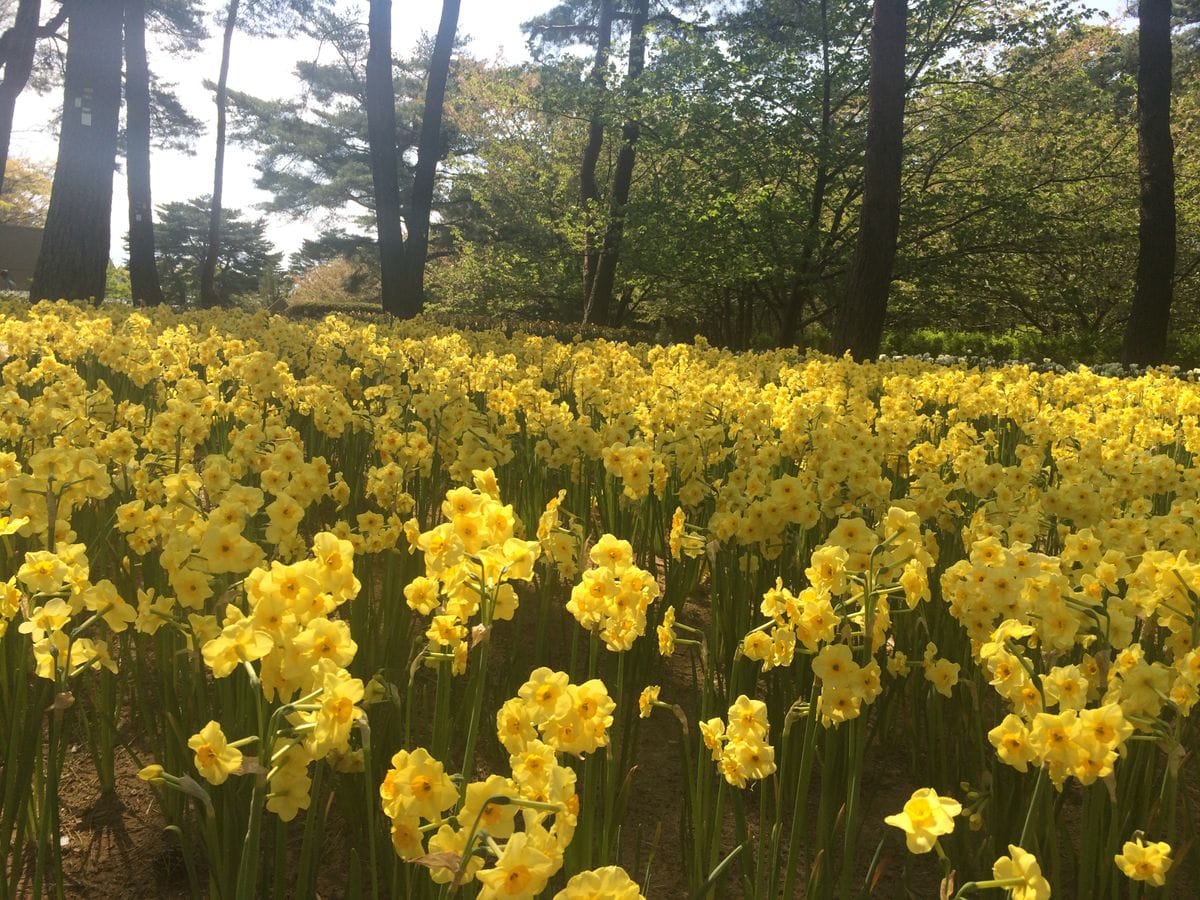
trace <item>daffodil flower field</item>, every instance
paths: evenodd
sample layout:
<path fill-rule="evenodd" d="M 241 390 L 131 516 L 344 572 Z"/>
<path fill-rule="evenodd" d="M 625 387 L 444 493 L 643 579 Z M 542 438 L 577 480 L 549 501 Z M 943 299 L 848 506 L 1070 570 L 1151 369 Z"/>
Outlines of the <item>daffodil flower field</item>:
<path fill-rule="evenodd" d="M 183 896 L 432 898 L 851 897 L 1191 897 L 1199 883 L 1195 708 L 1200 691 L 1200 386 L 1163 369 L 1135 378 L 903 361 L 866 365 L 788 351 L 736 355 L 697 344 L 643 347 L 332 318 L 316 324 L 233 312 L 189 313 L 8 302 L 0 314 L 0 898 L 64 896 L 61 802 L 71 745 L 107 792 L 121 792 L 120 761 L 134 761 L 183 863 Z M 648 778 L 656 783 L 657 826 L 627 824 Z M 883 767 L 903 791 L 875 790 Z"/>

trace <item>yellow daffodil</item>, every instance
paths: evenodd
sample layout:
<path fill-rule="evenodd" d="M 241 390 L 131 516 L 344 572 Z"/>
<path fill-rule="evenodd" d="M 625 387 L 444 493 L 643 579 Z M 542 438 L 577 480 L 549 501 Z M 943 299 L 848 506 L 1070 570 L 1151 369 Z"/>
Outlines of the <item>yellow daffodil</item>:
<path fill-rule="evenodd" d="M 923 788 L 916 791 L 905 804 L 902 812 L 886 817 L 883 821 L 904 831 L 908 850 L 916 855 L 931 851 L 938 836 L 951 833 L 954 829 L 953 818 L 961 813 L 962 808 L 958 801 L 947 797 L 941 797 L 932 788 Z"/>
<path fill-rule="evenodd" d="M 194 764 L 199 773 L 209 782 L 214 785 L 221 785 L 241 767 L 243 757 L 241 751 L 228 745 L 224 734 L 219 723 L 210 720 L 200 731 L 189 738 L 187 746 L 195 752 Z"/>
<path fill-rule="evenodd" d="M 993 877 L 998 881 L 1004 882 L 1010 892 L 1010 900 L 1048 900 L 1051 896 L 1051 889 L 1049 883 L 1041 873 L 1040 865 L 1034 855 L 1014 845 L 1008 845 L 1009 854 L 998 859 L 993 866 Z"/>
<path fill-rule="evenodd" d="M 1170 855 L 1173 849 L 1165 842 L 1154 842 L 1146 843 L 1140 835 L 1132 841 L 1125 842 L 1120 853 L 1115 856 L 1116 865 L 1131 880 L 1147 882 L 1155 886 L 1165 885 L 1166 876 L 1173 863 Z"/>

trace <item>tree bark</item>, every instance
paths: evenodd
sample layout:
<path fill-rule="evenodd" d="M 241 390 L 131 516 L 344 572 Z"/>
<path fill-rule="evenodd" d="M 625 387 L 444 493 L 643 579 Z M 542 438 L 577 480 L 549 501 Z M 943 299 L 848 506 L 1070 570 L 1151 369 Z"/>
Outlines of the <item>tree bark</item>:
<path fill-rule="evenodd" d="M 622 141 L 614 170 L 610 199 L 609 220 L 605 233 L 591 293 L 585 305 L 583 319 L 584 324 L 608 325 L 612 299 L 635 160 L 635 146 L 640 134 L 640 123 L 634 115 L 622 127 Z M 626 84 L 629 98 L 635 104 L 641 95 L 639 80 L 644 70 L 646 41 L 645 31 L 648 17 L 649 0 L 636 0 L 631 21 L 631 32 Z"/>
<path fill-rule="evenodd" d="M 1138 68 L 1138 145 L 1140 188 L 1139 219 L 1139 250 L 1134 298 L 1122 348 L 1122 361 L 1127 364 L 1156 365 L 1165 362 L 1177 248 L 1173 145 L 1170 124 L 1172 61 L 1170 0 L 1141 0 L 1139 7 Z"/>
<path fill-rule="evenodd" d="M 27 84 L 32 71 L 40 16 L 40 0 L 20 0 L 14 23 L 4 36 L 4 75 L 0 85 L 0 192 L 2 192 L 17 98 Z"/>
<path fill-rule="evenodd" d="M 150 171 L 150 82 L 145 40 L 146 24 L 146 0 L 126 0 L 125 17 L 127 179 L 129 214 L 129 269 L 133 301 L 145 305 L 157 305 L 165 302 L 156 267 Z"/>
<path fill-rule="evenodd" d="M 30 294 L 32 299 L 104 299 L 109 255 L 111 204 L 121 90 L 122 0 L 73 0 L 70 9 L 69 41 L 64 82 L 64 101 L 56 169 L 40 253 L 36 264 Z"/>
<path fill-rule="evenodd" d="M 213 186 L 205 254 L 202 261 L 199 282 L 200 302 L 203 307 L 213 307 L 222 302 L 215 289 L 216 268 L 220 251 L 224 162 L 227 124 L 227 86 L 232 38 L 237 24 L 240 0 L 229 0 L 223 36 L 222 54 L 215 99 L 217 110 L 216 143 Z"/>
<path fill-rule="evenodd" d="M 790 286 L 780 328 L 780 347 L 794 346 L 802 322 L 805 305 L 815 296 L 813 286 L 817 274 L 813 265 L 819 240 L 829 179 L 829 149 L 832 130 L 832 74 L 828 17 L 828 0 L 820 0 L 822 72 L 821 77 L 821 120 L 818 138 L 817 161 L 809 207 L 809 217 L 795 274 Z"/>
<path fill-rule="evenodd" d="M 878 357 L 895 259 L 900 215 L 900 196 L 905 86 L 905 57 L 907 18 L 907 0 L 875 0 L 871 33 L 868 128 L 864 175 L 864 191 L 856 251 L 849 273 L 846 291 L 836 319 L 832 349 L 836 355 L 849 351 L 857 361 Z"/>
<path fill-rule="evenodd" d="M 404 274 L 401 316 L 406 318 L 420 314 L 424 304 L 424 275 L 428 251 L 430 222 L 437 166 L 442 153 L 442 120 L 445 94 L 459 16 L 460 0 L 443 0 L 442 12 L 429 71 L 411 198 L 407 219 L 408 234 L 404 255 Z"/>
<path fill-rule="evenodd" d="M 401 211 L 398 170 L 399 166 L 391 44 L 392 0 L 370 0 L 368 29 L 369 39 L 366 88 L 368 123 L 368 138 L 372 175 L 378 245 L 380 255 L 382 303 L 384 310 L 398 316 L 404 315 L 403 290 L 403 270 L 404 242 L 401 227 Z"/>
<path fill-rule="evenodd" d="M 604 94 L 607 82 L 607 69 L 611 44 L 614 0 L 601 0 L 597 26 L 596 53 L 589 81 L 595 93 L 592 116 L 589 121 L 587 140 L 584 147 L 580 170 L 580 196 L 584 219 L 583 303 L 585 308 L 592 293 L 599 257 L 596 241 L 595 207 L 599 200 L 599 189 L 596 176 L 596 169 L 603 145 L 604 125 L 602 114 Z"/>

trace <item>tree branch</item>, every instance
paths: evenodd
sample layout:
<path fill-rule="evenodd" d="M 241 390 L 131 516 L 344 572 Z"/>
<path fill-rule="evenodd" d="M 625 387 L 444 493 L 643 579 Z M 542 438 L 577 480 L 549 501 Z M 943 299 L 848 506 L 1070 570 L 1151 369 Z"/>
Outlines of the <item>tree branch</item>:
<path fill-rule="evenodd" d="M 68 3 L 64 0 L 61 4 L 57 12 L 44 24 L 38 28 L 36 34 L 39 39 L 57 36 L 59 30 L 69 16 L 70 8 Z"/>

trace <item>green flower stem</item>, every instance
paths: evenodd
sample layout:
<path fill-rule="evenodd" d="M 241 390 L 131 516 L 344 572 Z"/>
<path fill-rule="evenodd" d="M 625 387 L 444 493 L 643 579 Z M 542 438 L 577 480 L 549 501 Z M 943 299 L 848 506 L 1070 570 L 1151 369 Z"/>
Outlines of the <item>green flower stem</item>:
<path fill-rule="evenodd" d="M 783 897 L 794 897 L 800 869 L 800 852 L 801 840 L 805 830 L 802 824 L 805 820 L 804 812 L 807 801 L 813 768 L 815 753 L 817 720 L 816 703 L 820 692 L 815 683 L 811 691 L 809 708 L 802 740 L 800 770 L 793 803 L 787 867 Z"/>
<path fill-rule="evenodd" d="M 464 785 L 470 780 L 474 771 L 474 758 L 481 712 L 487 680 L 490 654 L 491 640 L 486 637 L 481 644 L 478 671 L 472 675 L 474 689 L 469 717 L 462 768 Z M 490 627 L 490 623 L 484 623 L 486 627 Z"/>
<path fill-rule="evenodd" d="M 365 712 L 358 721 L 362 744 L 363 756 L 364 814 L 366 818 L 366 826 L 371 877 L 372 899 L 378 900 L 379 892 L 377 854 L 377 826 L 376 811 L 377 807 L 374 783 L 371 747 L 371 731 Z"/>
<path fill-rule="evenodd" d="M 1046 780 L 1046 771 L 1043 767 L 1039 772 L 1019 840 L 1017 845 L 1023 848 L 1029 847 L 1028 841 L 1034 817 L 1034 811 L 1038 807 L 1043 785 Z"/>
<path fill-rule="evenodd" d="M 435 714 L 433 722 L 433 756 L 441 761 L 447 757 L 450 739 L 450 730 L 452 719 L 450 712 L 452 687 L 451 683 L 452 677 L 451 664 L 445 660 L 438 662 L 438 670 L 435 703 Z"/>
<path fill-rule="evenodd" d="M 984 881 L 973 881 L 964 883 L 954 895 L 954 900 L 965 897 L 967 892 L 991 889 L 1006 889 L 1020 886 L 1026 883 L 1023 878 L 1016 877 L 1007 879 L 996 879 Z"/>

